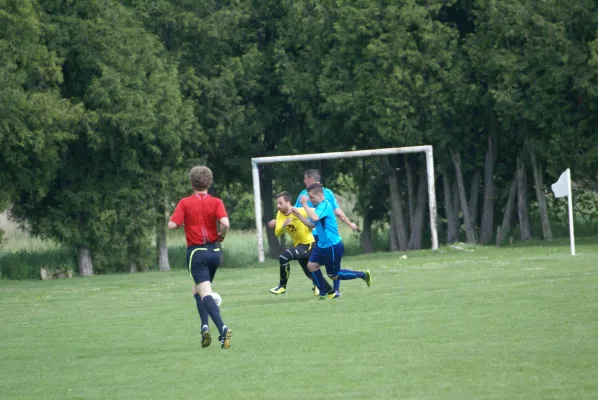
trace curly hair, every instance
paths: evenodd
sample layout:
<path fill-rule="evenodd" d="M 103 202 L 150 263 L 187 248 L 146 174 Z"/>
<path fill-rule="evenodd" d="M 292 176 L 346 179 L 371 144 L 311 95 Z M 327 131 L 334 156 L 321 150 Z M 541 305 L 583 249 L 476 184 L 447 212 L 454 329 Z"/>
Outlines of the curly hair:
<path fill-rule="evenodd" d="M 194 190 L 206 190 L 212 185 L 213 181 L 213 174 L 210 168 L 206 166 L 195 166 L 190 170 L 189 175 L 190 183 Z"/>

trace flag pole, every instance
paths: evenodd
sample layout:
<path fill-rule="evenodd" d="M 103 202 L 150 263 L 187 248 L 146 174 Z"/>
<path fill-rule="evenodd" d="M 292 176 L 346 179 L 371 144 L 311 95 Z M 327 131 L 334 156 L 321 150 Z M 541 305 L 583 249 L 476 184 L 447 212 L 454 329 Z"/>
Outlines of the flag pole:
<path fill-rule="evenodd" d="M 570 239 L 571 255 L 575 256 L 575 247 L 574 230 L 573 217 L 572 200 L 571 177 L 571 172 L 569 168 L 567 169 L 568 197 L 568 211 L 569 223 Z"/>

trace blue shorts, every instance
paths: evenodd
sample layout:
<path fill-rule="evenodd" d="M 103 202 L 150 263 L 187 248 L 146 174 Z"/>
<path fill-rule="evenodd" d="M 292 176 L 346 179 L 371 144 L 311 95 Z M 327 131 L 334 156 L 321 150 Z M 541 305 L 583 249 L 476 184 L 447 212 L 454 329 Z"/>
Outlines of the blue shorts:
<path fill-rule="evenodd" d="M 191 277 L 196 285 L 206 281 L 213 281 L 221 259 L 221 251 L 219 243 L 208 243 L 201 245 L 194 245 L 187 248 L 187 259 L 188 267 Z"/>
<path fill-rule="evenodd" d="M 344 252 L 344 246 L 342 241 L 330 247 L 321 248 L 316 245 L 315 244 L 308 262 L 314 262 L 325 266 L 327 274 L 329 277 L 333 278 L 337 276 L 340 270 L 341 262 Z"/>

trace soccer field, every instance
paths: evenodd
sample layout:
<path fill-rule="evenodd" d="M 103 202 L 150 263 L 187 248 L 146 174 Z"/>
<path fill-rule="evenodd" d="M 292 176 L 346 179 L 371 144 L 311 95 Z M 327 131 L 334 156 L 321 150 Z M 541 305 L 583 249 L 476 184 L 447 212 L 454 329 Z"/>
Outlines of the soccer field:
<path fill-rule="evenodd" d="M 275 261 L 245 269 L 220 269 L 213 287 L 223 296 L 222 316 L 233 332 L 230 350 L 225 351 L 215 342 L 207 349 L 200 348 L 199 323 L 188 274 L 183 270 L 34 282 L 0 281 L 1 322 L 0 399 L 452 399 L 598 399 L 598 243 L 594 240 L 577 247 L 578 256 L 570 256 L 567 241 L 556 241 L 550 245 L 506 248 L 474 247 L 468 251 L 443 248 L 439 251 L 411 252 L 405 261 L 393 253 L 346 258 L 346 268 L 371 269 L 374 283 L 369 289 L 362 280 L 342 282 L 340 299 L 314 302 L 310 283 L 293 263 L 288 293 L 277 297 L 267 291 L 278 283 L 278 267 Z"/>

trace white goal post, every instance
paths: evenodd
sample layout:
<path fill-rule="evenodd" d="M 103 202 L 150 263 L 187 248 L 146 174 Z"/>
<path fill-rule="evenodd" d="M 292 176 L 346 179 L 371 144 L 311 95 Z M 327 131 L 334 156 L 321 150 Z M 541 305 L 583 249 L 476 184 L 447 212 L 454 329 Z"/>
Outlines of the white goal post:
<path fill-rule="evenodd" d="M 285 162 L 347 158 L 378 156 L 424 152 L 426 156 L 428 194 L 432 247 L 433 251 L 438 249 L 437 221 L 437 212 L 435 190 L 434 168 L 433 155 L 433 149 L 431 145 L 424 145 L 420 146 L 401 147 L 354 151 L 308 154 L 264 157 L 251 158 L 254 196 L 256 224 L 256 230 L 258 249 L 258 258 L 260 263 L 265 261 L 264 251 L 262 214 L 259 171 L 258 164 Z"/>

